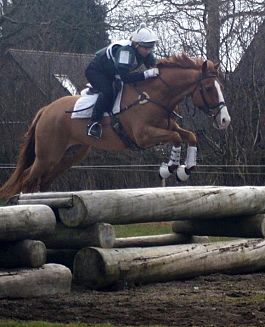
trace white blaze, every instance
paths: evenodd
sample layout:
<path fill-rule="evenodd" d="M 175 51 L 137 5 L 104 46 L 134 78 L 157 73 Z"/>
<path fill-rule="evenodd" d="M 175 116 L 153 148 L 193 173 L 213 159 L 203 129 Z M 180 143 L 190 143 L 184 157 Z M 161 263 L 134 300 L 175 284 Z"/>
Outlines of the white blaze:
<path fill-rule="evenodd" d="M 215 123 L 214 126 L 215 127 L 219 129 L 226 129 L 229 125 L 231 121 L 230 115 L 229 114 L 226 105 L 222 107 L 222 108 L 216 117 L 215 120 L 217 124 L 217 127 Z M 218 97 L 219 103 L 224 102 L 224 98 L 223 94 L 221 90 L 220 83 L 219 85 L 218 81 L 215 81 L 215 85 L 218 95 Z"/>

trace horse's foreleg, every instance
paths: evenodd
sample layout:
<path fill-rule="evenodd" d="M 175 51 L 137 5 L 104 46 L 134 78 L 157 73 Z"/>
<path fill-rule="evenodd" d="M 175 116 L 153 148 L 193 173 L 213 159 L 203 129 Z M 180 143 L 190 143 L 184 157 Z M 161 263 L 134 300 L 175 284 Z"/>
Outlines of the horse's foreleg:
<path fill-rule="evenodd" d="M 137 143 L 141 142 L 139 146 L 146 147 L 157 144 L 165 143 L 169 143 L 173 144 L 173 145 L 168 163 L 162 163 L 161 168 L 160 166 L 159 174 L 162 179 L 166 179 L 167 178 L 174 173 L 180 164 L 181 146 L 182 138 L 176 129 L 172 130 L 167 130 L 154 127 L 148 126 L 142 130 Z"/>
<path fill-rule="evenodd" d="M 186 157 L 185 162 L 186 169 L 190 171 L 196 166 L 197 150 L 197 140 L 196 136 L 193 132 L 186 130 L 182 128 L 177 125 L 177 130 L 178 132 L 181 136 L 184 142 L 185 141 L 186 142 L 188 146 L 187 149 L 187 153 Z"/>

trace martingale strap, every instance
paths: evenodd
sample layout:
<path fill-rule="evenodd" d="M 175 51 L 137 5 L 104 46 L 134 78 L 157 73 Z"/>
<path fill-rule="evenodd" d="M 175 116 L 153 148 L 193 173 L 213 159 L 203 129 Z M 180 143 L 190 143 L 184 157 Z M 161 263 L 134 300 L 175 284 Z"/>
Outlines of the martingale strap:
<path fill-rule="evenodd" d="M 113 129 L 115 132 L 125 145 L 127 145 L 131 150 L 136 151 L 143 150 L 143 148 L 139 147 L 128 135 L 124 129 L 117 115 L 112 115 L 111 120 L 111 125 Z"/>

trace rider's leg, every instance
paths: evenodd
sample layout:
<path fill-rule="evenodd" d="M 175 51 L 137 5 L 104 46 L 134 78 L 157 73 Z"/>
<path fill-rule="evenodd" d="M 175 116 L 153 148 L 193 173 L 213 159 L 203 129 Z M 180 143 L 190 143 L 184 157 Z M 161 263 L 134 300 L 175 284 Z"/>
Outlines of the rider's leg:
<path fill-rule="evenodd" d="M 89 75 L 89 81 L 92 85 L 94 87 L 99 91 L 99 95 L 97 100 L 94 106 L 90 124 L 88 125 L 87 132 L 88 135 L 93 137 L 100 138 L 102 133 L 102 127 L 100 123 L 103 118 L 104 112 L 108 112 L 112 110 L 113 100 L 113 80 L 109 79 L 101 72 L 93 70 L 87 70 L 87 74 Z"/>
<path fill-rule="evenodd" d="M 100 123 L 103 117 L 105 110 L 104 106 L 105 102 L 104 99 L 104 95 L 101 91 L 98 96 L 97 100 L 93 108 L 92 116 L 91 117 L 91 121 L 87 128 L 87 135 L 92 136 L 96 138 L 100 138 L 102 133 L 102 128 Z"/>

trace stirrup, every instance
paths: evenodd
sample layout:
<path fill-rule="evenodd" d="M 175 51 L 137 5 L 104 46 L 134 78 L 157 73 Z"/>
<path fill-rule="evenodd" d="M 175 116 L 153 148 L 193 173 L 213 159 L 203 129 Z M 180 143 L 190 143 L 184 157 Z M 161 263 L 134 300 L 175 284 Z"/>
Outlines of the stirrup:
<path fill-rule="evenodd" d="M 100 123 L 98 122 L 95 122 L 91 123 L 91 124 L 87 126 L 87 135 L 90 136 L 97 138 L 95 139 L 100 139 L 102 135 L 102 127 Z"/>

